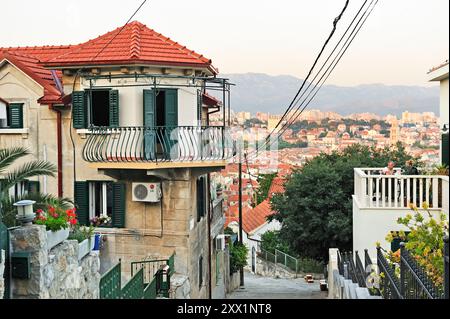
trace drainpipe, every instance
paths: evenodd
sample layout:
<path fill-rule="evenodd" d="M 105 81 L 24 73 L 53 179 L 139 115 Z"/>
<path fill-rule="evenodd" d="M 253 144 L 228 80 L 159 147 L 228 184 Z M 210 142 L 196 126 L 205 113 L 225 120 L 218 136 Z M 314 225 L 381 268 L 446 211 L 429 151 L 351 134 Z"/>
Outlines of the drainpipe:
<path fill-rule="evenodd" d="M 61 110 L 60 110 L 56 108 L 51 105 L 51 109 L 56 112 L 57 118 L 57 177 L 58 193 L 58 197 L 63 197 L 63 182 L 62 155 L 62 117 Z"/>

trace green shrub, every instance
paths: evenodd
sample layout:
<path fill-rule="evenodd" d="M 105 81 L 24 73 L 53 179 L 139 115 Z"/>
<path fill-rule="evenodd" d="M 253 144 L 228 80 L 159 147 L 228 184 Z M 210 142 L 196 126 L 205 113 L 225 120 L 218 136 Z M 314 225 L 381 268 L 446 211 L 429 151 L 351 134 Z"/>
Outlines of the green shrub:
<path fill-rule="evenodd" d="M 230 269 L 231 273 L 235 273 L 235 272 L 239 271 L 239 269 L 246 266 L 247 264 L 247 260 L 248 248 L 244 245 L 238 242 L 229 246 L 230 258 Z"/>

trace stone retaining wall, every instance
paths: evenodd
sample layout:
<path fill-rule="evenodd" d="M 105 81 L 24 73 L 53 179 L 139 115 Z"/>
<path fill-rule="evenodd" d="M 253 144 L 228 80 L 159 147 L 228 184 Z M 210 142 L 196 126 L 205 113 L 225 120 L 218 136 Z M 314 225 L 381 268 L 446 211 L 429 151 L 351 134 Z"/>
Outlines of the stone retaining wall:
<path fill-rule="evenodd" d="M 37 225 L 13 229 L 10 233 L 12 252 L 31 252 L 31 279 L 21 279 L 13 278 L 11 283 L 12 289 L 12 298 L 21 299 L 99 299 L 100 263 L 98 252 L 92 252 L 78 262 L 78 242 L 74 240 L 67 240 L 56 246 L 49 251 L 46 244 L 47 238 L 45 226 Z"/>

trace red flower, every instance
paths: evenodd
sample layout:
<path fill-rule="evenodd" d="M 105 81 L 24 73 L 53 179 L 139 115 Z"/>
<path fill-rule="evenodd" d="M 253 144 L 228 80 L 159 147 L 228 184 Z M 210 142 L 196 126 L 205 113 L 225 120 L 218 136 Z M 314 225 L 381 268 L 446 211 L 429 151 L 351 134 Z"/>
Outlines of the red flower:
<path fill-rule="evenodd" d="M 42 214 L 43 212 L 43 210 L 42 209 L 38 209 L 36 212 L 36 214 Z"/>
<path fill-rule="evenodd" d="M 76 219 L 72 219 L 68 222 L 72 225 L 76 225 L 77 224 L 77 220 Z"/>
<path fill-rule="evenodd" d="M 55 208 L 51 206 L 49 206 L 48 209 L 50 214 L 56 213 L 55 212 Z"/>

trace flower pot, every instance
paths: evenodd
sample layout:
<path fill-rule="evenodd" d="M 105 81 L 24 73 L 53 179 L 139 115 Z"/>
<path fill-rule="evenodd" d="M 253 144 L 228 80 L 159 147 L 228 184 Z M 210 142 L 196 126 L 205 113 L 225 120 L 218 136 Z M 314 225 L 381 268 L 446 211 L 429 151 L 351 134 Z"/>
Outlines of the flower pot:
<path fill-rule="evenodd" d="M 89 239 L 85 239 L 83 242 L 79 243 L 78 258 L 78 260 L 80 260 L 90 252 L 90 241 Z"/>
<path fill-rule="evenodd" d="M 47 231 L 47 249 L 49 250 L 51 249 L 65 240 L 69 237 L 69 232 L 70 232 L 69 228 L 65 229 L 62 229 L 58 231 Z"/>

